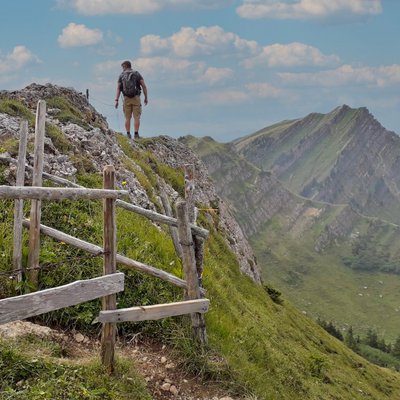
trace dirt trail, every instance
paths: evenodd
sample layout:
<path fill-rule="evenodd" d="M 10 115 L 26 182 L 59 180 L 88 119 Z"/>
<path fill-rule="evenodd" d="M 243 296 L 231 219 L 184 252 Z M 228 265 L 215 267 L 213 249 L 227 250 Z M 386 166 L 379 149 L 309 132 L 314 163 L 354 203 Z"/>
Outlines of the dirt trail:
<path fill-rule="evenodd" d="M 137 340 L 130 343 L 117 346 L 116 353 L 132 359 L 136 366 L 138 371 L 147 383 L 147 387 L 152 394 L 154 400 L 165 400 L 169 399 L 180 400 L 242 400 L 242 398 L 229 396 L 224 389 L 220 388 L 216 383 L 203 381 L 198 377 L 188 374 L 181 366 L 181 361 L 171 349 L 156 342 L 142 341 Z M 77 332 L 70 332 L 66 333 L 24 321 L 17 321 L 0 326 L 0 337 L 13 339 L 26 335 L 34 335 L 51 339 L 63 343 L 68 350 L 69 357 L 76 361 L 98 356 L 100 352 L 100 343 Z"/>

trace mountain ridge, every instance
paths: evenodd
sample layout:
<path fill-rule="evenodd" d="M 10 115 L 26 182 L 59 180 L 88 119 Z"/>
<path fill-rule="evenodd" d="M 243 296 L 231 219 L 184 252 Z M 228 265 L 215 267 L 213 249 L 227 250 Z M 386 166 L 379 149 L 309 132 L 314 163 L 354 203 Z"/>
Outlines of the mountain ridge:
<path fill-rule="evenodd" d="M 400 145 L 400 138 L 394 133 L 386 130 L 365 107 L 355 109 L 343 104 L 326 114 L 311 113 L 303 118 L 278 123 L 224 145 L 214 144 L 206 138 L 188 138 L 183 139 L 203 160 L 216 184 L 218 193 L 233 205 L 232 209 L 254 249 L 265 279 L 281 289 L 293 302 L 316 318 L 332 319 L 344 329 L 352 322 L 360 332 L 366 332 L 369 318 L 368 308 L 376 308 L 375 300 L 362 298 L 366 305 L 359 304 L 353 314 L 345 317 L 340 312 L 341 282 L 333 282 L 324 276 L 334 272 L 345 278 L 347 268 L 352 282 L 347 289 L 359 295 L 356 274 L 363 271 L 398 273 L 400 265 L 399 213 L 398 178 L 400 171 L 397 153 Z M 331 301 L 339 306 L 333 311 L 331 305 L 317 306 L 317 296 L 307 301 L 303 301 L 311 293 L 318 292 L 317 276 L 328 284 L 327 291 L 332 293 Z M 387 324 L 382 317 L 371 318 L 371 327 L 379 329 L 394 341 L 397 329 L 395 323 Z M 395 296 L 385 306 L 386 312 L 397 322 L 396 305 L 400 298 Z M 306 259 L 315 267 L 312 274 L 307 274 L 304 265 Z M 400 289 L 398 275 L 394 275 L 394 290 Z M 358 301 L 348 293 L 348 301 Z M 380 275 L 376 282 L 386 279 Z M 303 307 L 310 302 L 315 305 Z"/>

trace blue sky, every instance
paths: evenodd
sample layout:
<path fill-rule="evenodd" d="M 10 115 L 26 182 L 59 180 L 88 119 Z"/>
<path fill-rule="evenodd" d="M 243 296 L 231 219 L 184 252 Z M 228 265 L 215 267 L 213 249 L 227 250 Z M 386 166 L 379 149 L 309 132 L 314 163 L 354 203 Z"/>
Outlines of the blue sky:
<path fill-rule="evenodd" d="M 15 90 L 32 83 L 50 83 L 71 87 L 84 93 L 89 88 L 91 102 L 107 119 L 112 129 L 123 131 L 123 111 L 114 109 L 115 88 L 121 61 L 130 59 L 143 76 L 149 89 L 149 104 L 144 108 L 141 130 L 143 136 L 167 135 L 175 137 L 186 135 L 209 136 L 224 142 L 249 134 L 281 120 L 302 117 L 311 112 L 325 113 L 342 104 L 358 107 L 366 106 L 386 128 L 400 134 L 400 1 L 395 0 L 113 0 L 2 0 L 0 34 L 0 89 Z"/>

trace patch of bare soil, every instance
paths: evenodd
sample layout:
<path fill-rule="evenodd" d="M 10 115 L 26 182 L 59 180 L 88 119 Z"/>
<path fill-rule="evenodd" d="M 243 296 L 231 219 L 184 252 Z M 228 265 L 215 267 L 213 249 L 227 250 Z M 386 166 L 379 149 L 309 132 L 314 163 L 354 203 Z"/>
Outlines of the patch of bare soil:
<path fill-rule="evenodd" d="M 204 381 L 197 376 L 191 375 L 181 367 L 182 363 L 176 354 L 168 347 L 157 342 L 143 341 L 135 341 L 130 343 L 118 345 L 116 352 L 122 354 L 126 357 L 131 358 L 137 367 L 138 373 L 142 375 L 154 400 L 165 400 L 169 399 L 180 400 L 244 400 L 241 398 L 229 396 L 226 390 L 218 387 L 217 383 Z M 27 335 L 33 335 L 53 340 L 64 345 L 67 355 L 75 361 L 83 360 L 100 354 L 100 343 L 77 332 L 63 332 L 24 321 L 17 321 L 0 326 L 0 337 L 15 339 Z"/>
<path fill-rule="evenodd" d="M 191 375 L 180 366 L 182 363 L 173 351 L 166 346 L 155 342 L 145 342 L 121 347 L 121 351 L 125 355 L 133 358 L 139 372 L 144 378 L 155 400 L 164 400 L 168 399 L 183 400 L 239 400 L 239 398 L 227 396 L 226 390 L 219 388 L 217 384 L 213 382 L 206 382 L 195 376 Z"/>

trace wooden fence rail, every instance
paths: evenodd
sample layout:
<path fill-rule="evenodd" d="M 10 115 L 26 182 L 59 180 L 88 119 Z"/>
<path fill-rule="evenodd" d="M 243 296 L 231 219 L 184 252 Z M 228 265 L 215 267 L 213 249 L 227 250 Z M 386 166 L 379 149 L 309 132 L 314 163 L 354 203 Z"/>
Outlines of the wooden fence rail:
<path fill-rule="evenodd" d="M 0 186 L 0 198 L 7 199 L 25 199 L 48 200 L 59 200 L 68 199 L 72 200 L 83 199 L 88 199 L 92 200 L 99 199 L 115 199 L 122 196 L 128 195 L 129 191 L 123 190 L 95 189 L 77 188 L 42 187 L 7 186 Z"/>
<path fill-rule="evenodd" d="M 112 311 L 101 311 L 96 321 L 97 322 L 135 322 L 147 320 L 156 320 L 168 317 L 194 313 L 204 313 L 208 311 L 209 305 L 209 299 L 197 299 L 194 300 L 147 306 L 143 306 L 120 309 Z"/>
<path fill-rule="evenodd" d="M 177 219 L 172 217 L 155 212 L 132 204 L 119 199 L 117 199 L 116 204 L 119 207 L 134 212 L 147 218 L 155 222 L 162 223 L 173 227 L 177 227 Z M 60 185 L 64 185 L 68 187 L 77 188 L 85 188 L 80 185 L 63 178 L 50 174 L 44 172 L 43 177 L 54 182 L 55 183 Z M 206 240 L 209 234 L 208 230 L 191 223 L 190 227 L 194 235 L 199 236 Z M 13 158 L 5 156 L 0 156 L 0 161 L 15 164 L 17 164 L 18 161 Z M 24 166 L 29 170 L 33 170 L 33 168 L 27 164 Z"/>
<path fill-rule="evenodd" d="M 0 324 L 27 318 L 81 303 L 115 293 L 120 292 L 124 290 L 124 273 L 115 273 L 117 274 L 107 275 L 87 280 L 81 280 L 61 286 L 32 293 L 4 299 L 0 300 Z"/>
<path fill-rule="evenodd" d="M 160 279 L 187 290 L 187 285 L 186 281 L 160 269 L 154 267 L 126 257 L 117 253 L 116 257 L 117 263 L 125 265 L 138 271 Z M 60 241 L 85 251 L 96 256 L 101 256 L 105 253 L 102 247 L 95 245 L 42 224 L 41 223 L 40 228 L 41 233 Z M 30 228 L 30 221 L 27 219 L 23 219 L 23 227 Z M 201 288 L 201 293 L 205 295 L 205 290 Z"/>

